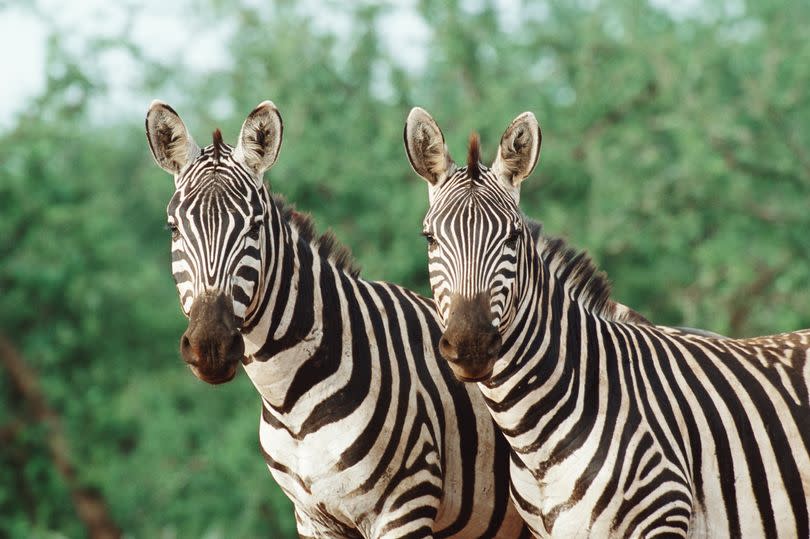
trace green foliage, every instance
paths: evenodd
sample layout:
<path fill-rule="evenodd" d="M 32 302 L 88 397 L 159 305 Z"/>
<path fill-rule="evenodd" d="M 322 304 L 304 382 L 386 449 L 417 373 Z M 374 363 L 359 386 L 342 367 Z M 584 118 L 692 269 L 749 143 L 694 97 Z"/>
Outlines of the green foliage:
<path fill-rule="evenodd" d="M 233 144 L 243 117 L 262 99 L 273 99 L 285 119 L 285 139 L 278 163 L 269 174 L 272 186 L 351 246 L 367 278 L 391 280 L 427 292 L 425 246 L 418 233 L 427 202 L 425 183 L 409 169 L 402 145 L 402 129 L 409 107 L 420 104 L 436 117 L 456 158 L 463 161 L 468 132 L 478 130 L 490 161 L 502 131 L 520 111 L 534 110 L 544 131 L 539 169 L 524 183 L 522 207 L 553 233 L 590 252 L 615 283 L 615 297 L 657 322 L 688 325 L 736 335 L 754 335 L 810 326 L 810 234 L 810 74 L 809 9 L 790 2 L 708 2 L 676 17 L 642 2 L 525 2 L 520 15 L 499 13 L 492 2 L 421 0 L 415 10 L 428 29 L 425 66 L 405 69 L 393 53 L 399 45 L 381 31 L 381 21 L 393 12 L 385 2 L 365 2 L 351 11 L 328 4 L 351 22 L 335 35 L 289 0 L 267 6 L 213 1 L 190 16 L 198 26 L 226 24 L 236 29 L 226 47 L 233 61 L 219 71 L 201 75 L 183 67 L 149 61 L 129 40 L 98 42 L 91 51 L 128 50 L 143 71 L 143 111 L 152 97 L 183 96 L 172 102 L 201 144 L 217 126 Z M 67 434 L 80 485 L 101 492 L 115 521 L 133 537 L 293 537 L 292 507 L 269 477 L 257 447 L 258 399 L 246 376 L 218 389 L 201 384 L 181 365 L 175 346 L 184 328 L 169 270 L 165 207 L 172 190 L 171 179 L 150 162 L 141 118 L 97 112 L 107 83 L 92 60 L 70 56 L 55 35 L 51 42 L 47 87 L 0 142 L 0 328 L 28 361 Z M 79 536 L 86 533 L 72 506 L 70 490 L 48 455 L 48 428 L 32 420 L 31 410 L 7 376 L 0 376 L 0 536 Z"/>

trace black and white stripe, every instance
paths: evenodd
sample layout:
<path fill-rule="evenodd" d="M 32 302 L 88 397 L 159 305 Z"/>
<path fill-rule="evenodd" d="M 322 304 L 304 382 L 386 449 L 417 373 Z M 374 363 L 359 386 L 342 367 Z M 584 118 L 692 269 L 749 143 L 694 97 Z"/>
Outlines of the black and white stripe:
<path fill-rule="evenodd" d="M 539 226 L 522 217 L 518 204 L 518 186 L 533 168 L 537 153 L 528 139 L 537 128 L 533 115 L 523 114 L 506 131 L 491 170 L 476 162 L 460 169 L 448 165 L 445 174 L 418 161 L 413 167 L 431 183 L 430 209 L 425 220 L 425 233 L 430 236 L 431 279 L 438 306 L 450 302 L 446 295 L 485 295 L 493 300 L 487 307 L 503 341 L 500 351 L 491 359 L 491 375 L 478 384 L 494 417 L 521 462 L 517 475 L 533 477 L 514 484 L 518 508 L 540 536 L 574 537 L 810 537 L 810 330 L 752 339 L 724 339 L 638 321 L 609 299 L 609 285 L 586 256 L 540 234 Z M 425 112 L 418 110 L 408 120 L 437 141 L 442 136 Z M 461 314 L 451 308 L 442 311 L 444 325 L 450 328 Z M 415 136 L 409 140 L 406 129 L 406 143 L 430 147 Z M 454 367 L 458 373 L 467 368 L 462 358 Z M 434 155 L 432 163 L 453 162 Z"/>
<path fill-rule="evenodd" d="M 245 370 L 261 396 L 260 446 L 274 478 L 294 504 L 299 534 L 303 537 L 365 537 L 369 538 L 440 537 L 527 537 L 529 533 L 508 498 L 509 447 L 496 429 L 479 392 L 457 382 L 434 348 L 441 331 L 433 302 L 398 286 L 360 279 L 345 250 L 329 235 L 315 236 L 310 219 L 271 195 L 261 179 L 261 167 L 251 167 L 249 157 L 264 156 L 263 142 L 280 144 L 280 116 L 276 134 L 259 115 L 278 112 L 266 101 L 250 114 L 235 149 L 218 140 L 204 149 L 184 152 L 194 157 L 176 174 L 176 191 L 168 207 L 170 225 L 176 230 L 172 244 L 172 266 L 184 311 L 188 313 L 198 294 L 215 289 L 231 296 L 245 345 Z M 175 135 L 179 117 L 165 121 Z M 166 136 L 175 147 L 182 147 L 176 136 Z M 249 129 L 255 125 L 268 132 L 258 135 Z"/>
<path fill-rule="evenodd" d="M 265 245 L 262 241 L 262 210 L 266 205 L 258 191 L 247 188 L 255 181 L 244 167 L 238 167 L 232 157 L 232 149 L 223 143 L 217 131 L 214 144 L 202 150 L 195 163 L 178 179 L 177 188 L 167 208 L 169 226 L 172 230 L 172 271 L 178 290 L 182 309 L 188 316 L 194 298 L 207 290 L 225 290 L 233 298 L 235 315 L 242 320 L 256 307 L 257 294 L 262 276 L 262 256 Z M 233 203 L 237 200 L 243 201 L 238 206 Z M 216 147 L 217 160 L 213 159 Z"/>

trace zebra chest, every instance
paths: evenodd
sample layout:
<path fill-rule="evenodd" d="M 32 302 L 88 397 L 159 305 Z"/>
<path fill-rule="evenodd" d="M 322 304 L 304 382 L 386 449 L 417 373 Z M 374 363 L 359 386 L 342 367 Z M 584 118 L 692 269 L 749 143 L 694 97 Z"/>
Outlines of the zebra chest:
<path fill-rule="evenodd" d="M 273 428 L 263 422 L 260 432 L 261 445 L 271 473 L 274 478 L 294 504 L 299 518 L 306 519 L 314 530 L 355 529 L 358 524 L 355 517 L 362 512 L 356 506 L 363 503 L 356 495 L 357 482 L 355 477 L 339 471 L 339 463 L 342 446 L 337 443 L 329 444 L 315 436 L 298 441 L 287 432 Z"/>
<path fill-rule="evenodd" d="M 638 527 L 640 521 L 648 530 L 661 529 L 676 530 L 675 524 L 686 529 L 693 515 L 689 488 L 675 465 L 664 458 L 658 447 L 641 444 L 635 447 L 618 444 L 609 444 L 603 454 L 588 451 L 587 444 L 579 451 L 537 474 L 535 498 L 538 502 L 537 510 L 549 537 L 574 538 L 629 537 L 647 536 Z M 644 439 L 643 432 L 637 438 Z M 647 515 L 643 520 L 639 515 Z"/>
<path fill-rule="evenodd" d="M 547 443 L 524 452 L 516 451 L 520 446 L 515 439 L 509 439 L 526 469 L 530 470 L 534 480 L 533 484 L 524 477 L 519 483 L 513 471 L 513 486 L 523 498 L 531 502 L 542 524 L 532 526 L 545 531 L 549 537 L 633 537 L 635 516 L 646 508 L 655 506 L 658 497 L 665 506 L 673 488 L 687 490 L 678 475 L 677 469 L 664 458 L 660 448 L 643 425 L 627 432 L 625 437 L 613 436 L 607 437 L 605 433 L 617 427 L 616 423 L 606 424 L 600 419 L 595 422 L 593 428 L 583 432 L 580 438 L 561 436 L 551 437 Z"/>
<path fill-rule="evenodd" d="M 260 429 L 260 444 L 265 455 L 279 464 L 278 468 L 284 471 L 294 483 L 293 489 L 298 497 L 317 495 L 325 489 L 333 494 L 352 487 L 345 477 L 339 479 L 341 466 L 341 457 L 347 443 L 343 437 L 332 431 L 336 429 L 326 429 L 301 437 L 283 427 L 270 424 L 263 420 Z"/>

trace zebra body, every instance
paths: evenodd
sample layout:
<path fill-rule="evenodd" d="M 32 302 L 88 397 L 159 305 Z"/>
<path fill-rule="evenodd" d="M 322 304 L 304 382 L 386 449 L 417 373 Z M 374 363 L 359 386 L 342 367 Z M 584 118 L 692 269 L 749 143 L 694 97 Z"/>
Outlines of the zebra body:
<path fill-rule="evenodd" d="M 431 344 L 439 337 L 432 306 L 409 291 L 388 284 L 367 282 L 352 278 L 325 260 L 308 275 L 301 275 L 298 287 L 312 287 L 312 306 L 320 312 L 311 326 L 285 330 L 302 332 L 301 338 L 287 344 L 268 338 L 277 331 L 276 323 L 246 331 L 247 372 L 263 399 L 263 419 L 260 425 L 260 442 L 272 475 L 295 505 L 300 533 L 310 537 L 351 536 L 355 528 L 364 537 L 422 536 L 434 528 L 439 536 L 478 537 L 520 535 L 520 522 L 507 500 L 507 446 L 496 441 L 494 426 L 479 395 L 465 391 L 436 360 Z M 310 253 L 306 243 L 295 240 L 291 256 Z M 338 295 L 324 298 L 324 280 L 332 280 Z M 301 309 L 293 296 L 288 296 L 288 309 Z M 368 348 L 367 335 L 373 335 L 380 348 Z M 328 379 L 322 376 L 323 369 L 334 373 Z M 291 312 L 289 320 L 300 318 Z M 417 502 L 401 504 L 402 499 Z"/>
<path fill-rule="evenodd" d="M 245 120 L 236 148 L 225 145 L 216 131 L 213 144 L 201 149 L 191 139 L 178 115 L 167 105 L 154 101 L 147 116 L 147 136 L 156 162 L 175 176 L 176 191 L 167 207 L 172 233 L 172 266 L 182 308 L 190 324 L 181 341 L 181 354 L 199 378 L 215 384 L 230 380 L 241 362 L 261 397 L 260 445 L 271 473 L 293 504 L 300 537 L 364 537 L 369 538 L 434 537 L 517 537 L 529 534 L 508 498 L 508 445 L 496 429 L 480 394 L 457 382 L 433 348 L 441 332 L 432 302 L 398 286 L 359 279 L 346 251 L 329 235 L 316 237 L 310 219 L 271 196 L 261 177 L 276 159 L 282 138 L 281 116 L 270 102 L 261 103 Z"/>
<path fill-rule="evenodd" d="M 516 504 L 539 537 L 810 537 L 808 506 L 810 492 L 810 330 L 752 339 L 727 339 L 699 331 L 651 325 L 610 300 L 607 280 L 583 253 L 577 253 L 558 240 L 543 237 L 537 224 L 523 217 L 518 207 L 520 182 L 531 173 L 539 154 L 540 132 L 533 115 L 524 112 L 505 132 L 491 169 L 479 164 L 477 139 L 472 140 L 467 167 L 455 167 L 446 150 L 440 129 L 426 112 L 414 108 L 405 129 L 406 148 L 415 170 L 430 183 L 430 207 L 424 224 L 429 241 L 431 283 L 444 326 L 439 348 L 459 378 L 477 381 L 496 422 L 519 458 L 517 477 L 533 476 L 534 481 L 512 482 Z"/>

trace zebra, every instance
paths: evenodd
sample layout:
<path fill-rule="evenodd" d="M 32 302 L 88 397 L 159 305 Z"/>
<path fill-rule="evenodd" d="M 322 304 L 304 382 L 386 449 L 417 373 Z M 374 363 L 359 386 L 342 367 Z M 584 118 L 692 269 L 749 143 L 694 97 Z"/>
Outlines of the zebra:
<path fill-rule="evenodd" d="M 479 393 L 457 382 L 433 347 L 441 331 L 432 301 L 396 285 L 362 280 L 348 252 L 331 233 L 316 235 L 312 220 L 273 194 L 263 182 L 264 172 L 276 162 L 284 133 L 281 116 L 273 102 L 263 101 L 246 117 L 235 148 L 223 142 L 220 130 L 214 132 L 212 145 L 201 148 L 193 141 L 179 115 L 166 103 L 153 101 L 146 116 L 147 140 L 156 164 L 174 176 L 175 190 L 167 208 L 172 270 L 182 311 L 190 322 L 180 341 L 180 354 L 197 378 L 215 385 L 232 380 L 241 362 L 261 398 L 260 447 L 272 476 L 293 503 L 299 536 L 325 538 L 530 537 L 509 498 L 508 470 L 510 449 L 494 424 Z"/>
<path fill-rule="evenodd" d="M 415 107 L 407 118 L 404 135 L 407 154 L 414 171 L 428 182 L 429 206 L 422 228 L 428 244 L 430 282 L 443 327 L 439 350 L 460 380 L 476 382 L 495 420 L 516 454 L 521 482 L 513 485 L 515 502 L 536 535 L 544 537 L 810 537 L 808 502 L 810 493 L 810 329 L 759 338 L 727 339 L 708 332 L 653 325 L 612 301 L 608 279 L 585 254 L 543 234 L 540 225 L 523 216 L 519 208 L 520 184 L 533 170 L 539 158 L 541 131 L 533 113 L 521 113 L 506 129 L 491 167 L 481 164 L 478 137 L 471 136 L 466 166 L 455 166 L 440 129 L 428 112 Z"/>

